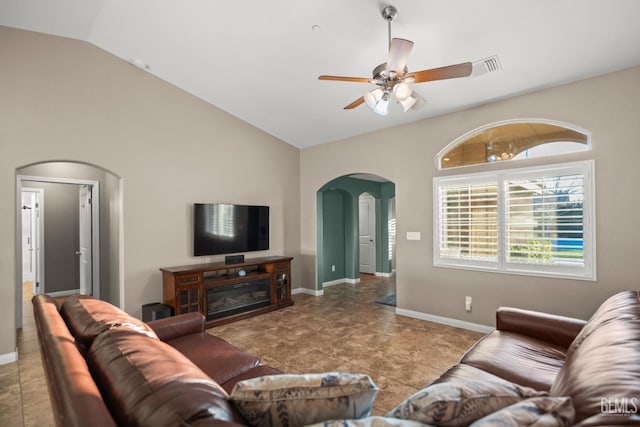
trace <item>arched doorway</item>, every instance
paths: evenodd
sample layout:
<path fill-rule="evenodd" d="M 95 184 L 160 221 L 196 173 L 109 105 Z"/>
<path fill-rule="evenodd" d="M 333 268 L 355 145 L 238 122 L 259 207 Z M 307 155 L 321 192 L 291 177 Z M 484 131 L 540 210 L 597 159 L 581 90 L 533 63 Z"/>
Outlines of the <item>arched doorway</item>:
<path fill-rule="evenodd" d="M 376 175 L 359 173 L 338 177 L 326 183 L 317 191 L 317 294 L 321 293 L 325 286 L 344 282 L 357 283 L 360 279 L 360 222 L 360 195 L 369 194 L 373 200 L 374 236 L 374 253 L 370 261 L 373 275 L 390 276 L 394 273 L 395 259 L 395 184 L 385 178 Z"/>
<path fill-rule="evenodd" d="M 16 209 L 19 222 L 16 234 L 16 259 L 23 265 L 24 245 L 33 241 L 24 238 L 22 224 L 25 211 L 38 210 L 45 230 L 41 230 L 40 245 L 33 245 L 32 249 L 43 251 L 37 270 L 36 281 L 33 286 L 34 293 L 52 293 L 58 296 L 77 292 L 95 295 L 118 306 L 123 306 L 121 251 L 122 197 L 122 179 L 106 169 L 94 165 L 76 162 L 57 161 L 31 164 L 16 169 L 17 194 L 16 199 Z M 24 278 L 25 274 L 24 265 L 17 267 L 16 300 L 16 324 L 18 328 L 22 327 Z M 69 274 L 69 269 L 74 277 L 68 277 L 71 284 L 66 288 L 58 284 L 68 279 L 63 274 Z M 32 194 L 41 200 L 23 199 L 23 193 Z M 38 290 L 36 286 L 38 279 L 42 281 L 42 289 Z"/>

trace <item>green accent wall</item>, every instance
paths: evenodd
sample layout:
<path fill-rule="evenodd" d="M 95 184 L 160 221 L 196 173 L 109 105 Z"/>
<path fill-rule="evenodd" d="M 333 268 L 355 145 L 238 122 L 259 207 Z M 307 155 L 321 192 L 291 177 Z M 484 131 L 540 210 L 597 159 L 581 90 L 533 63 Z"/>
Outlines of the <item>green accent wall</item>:
<path fill-rule="evenodd" d="M 338 190 L 329 190 L 322 193 L 323 201 L 323 244 L 328 250 L 324 251 L 324 267 L 323 269 L 325 282 L 343 278 L 345 277 L 345 243 L 344 239 L 346 222 L 345 209 L 345 203 L 348 199 L 348 195 L 342 191 Z M 332 266 L 335 266 L 335 271 L 332 271 Z"/>
<path fill-rule="evenodd" d="M 392 263 L 389 257 L 389 245 L 388 224 L 391 200 L 395 195 L 395 184 L 388 182 L 383 183 L 353 178 L 345 176 L 333 180 L 324 185 L 318 192 L 318 216 L 317 220 L 318 240 L 318 285 L 321 290 L 323 283 L 344 278 L 351 279 L 359 279 L 359 196 L 364 193 L 369 193 L 375 198 L 376 220 L 376 273 L 392 273 Z M 331 270 L 335 265 L 335 271 Z"/>

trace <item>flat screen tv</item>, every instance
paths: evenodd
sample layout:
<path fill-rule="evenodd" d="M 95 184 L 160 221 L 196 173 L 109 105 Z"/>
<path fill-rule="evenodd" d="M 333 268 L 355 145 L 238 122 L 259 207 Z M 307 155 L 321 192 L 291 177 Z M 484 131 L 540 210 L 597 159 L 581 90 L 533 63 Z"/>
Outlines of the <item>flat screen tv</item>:
<path fill-rule="evenodd" d="M 194 256 L 203 256 L 269 250 L 269 206 L 257 206 L 222 204 L 194 204 Z"/>

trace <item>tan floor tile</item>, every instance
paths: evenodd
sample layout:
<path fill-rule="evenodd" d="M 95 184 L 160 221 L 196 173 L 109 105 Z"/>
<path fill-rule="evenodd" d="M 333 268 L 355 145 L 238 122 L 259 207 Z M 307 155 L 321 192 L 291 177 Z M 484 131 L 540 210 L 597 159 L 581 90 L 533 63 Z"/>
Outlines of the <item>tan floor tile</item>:
<path fill-rule="evenodd" d="M 380 389 L 374 408 L 374 415 L 383 415 L 401 401 L 439 376 L 444 370 L 457 361 L 470 345 L 480 338 L 481 334 L 396 315 L 395 308 L 374 303 L 379 298 L 395 291 L 394 280 L 364 276 L 360 284 L 341 284 L 325 288 L 323 297 L 300 295 L 294 296 L 295 305 L 284 310 L 210 329 L 210 333 L 220 336 L 242 349 L 260 358 L 263 362 L 288 373 L 304 373 L 334 371 L 366 373 L 372 377 Z M 269 331 L 269 335 L 263 335 L 264 331 Z"/>
<path fill-rule="evenodd" d="M 7 385 L 3 383 L 0 386 L 0 425 L 7 426 L 22 425 L 23 421 L 22 406 L 22 401 L 19 382 L 15 380 L 15 383 Z"/>
<path fill-rule="evenodd" d="M 44 427 L 55 426 L 55 424 L 51 408 L 51 407 L 48 401 L 46 403 L 42 402 L 35 404 L 26 405 L 24 408 L 24 427 Z"/>
<path fill-rule="evenodd" d="M 375 404 L 371 415 L 377 415 L 382 416 L 391 410 L 406 398 L 418 391 L 417 389 L 398 383 L 390 381 L 383 387 L 381 387 L 376 397 Z"/>

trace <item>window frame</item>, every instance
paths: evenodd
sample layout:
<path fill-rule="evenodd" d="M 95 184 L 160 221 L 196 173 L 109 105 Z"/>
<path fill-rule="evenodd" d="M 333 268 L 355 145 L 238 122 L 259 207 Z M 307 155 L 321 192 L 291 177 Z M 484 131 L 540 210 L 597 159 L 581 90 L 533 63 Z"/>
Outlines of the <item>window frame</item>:
<path fill-rule="evenodd" d="M 497 169 L 497 170 L 433 177 L 433 262 L 435 267 L 439 267 L 520 275 L 547 277 L 591 281 L 596 281 L 596 246 L 595 160 L 587 160 L 565 163 L 550 164 L 533 167 Z M 507 192 L 505 187 L 508 180 L 542 177 L 552 174 L 569 175 L 578 173 L 584 176 L 583 189 L 584 193 L 583 206 L 583 265 L 579 266 L 558 263 L 547 265 L 507 263 L 507 253 L 508 237 L 506 233 Z M 440 202 L 440 188 L 447 184 L 466 184 L 486 182 L 496 183 L 498 190 L 497 202 L 498 206 L 496 235 L 498 252 L 496 261 L 486 261 L 446 258 L 441 256 L 440 249 L 442 234 L 440 228 L 441 209 Z"/>
<path fill-rule="evenodd" d="M 585 150 L 581 150 L 570 153 L 564 153 L 560 155 L 575 154 L 592 151 L 592 142 L 591 131 L 572 124 L 556 120 L 544 118 L 514 118 L 495 122 L 480 126 L 460 136 L 446 146 L 435 156 L 436 170 L 441 171 L 453 171 L 462 168 L 469 168 L 497 164 L 490 162 L 483 162 L 450 167 L 443 167 L 443 160 L 451 150 L 464 143 L 471 138 L 479 134 L 492 129 L 514 124 L 538 124 L 555 126 L 583 134 L 586 137 Z M 530 159 L 519 159 L 509 159 L 509 162 L 514 162 L 527 161 Z M 552 158 L 552 155 L 535 156 L 536 159 Z M 515 165 L 509 167 L 519 167 Z"/>

